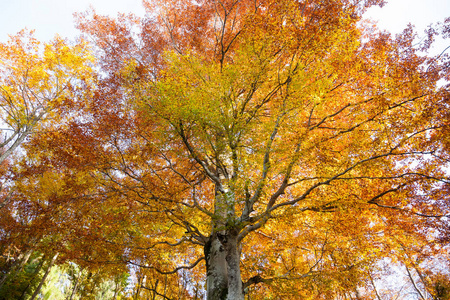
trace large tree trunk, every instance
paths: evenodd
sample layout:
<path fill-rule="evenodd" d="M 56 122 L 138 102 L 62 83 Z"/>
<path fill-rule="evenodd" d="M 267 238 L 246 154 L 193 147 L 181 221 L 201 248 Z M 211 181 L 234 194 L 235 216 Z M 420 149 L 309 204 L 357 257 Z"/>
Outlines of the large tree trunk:
<path fill-rule="evenodd" d="M 210 300 L 216 299 L 219 300 L 225 300 L 227 295 L 228 289 L 228 277 L 226 257 L 225 249 L 219 240 L 216 234 L 213 234 L 208 242 L 205 246 L 205 253 L 207 273 L 207 299 Z"/>
<path fill-rule="evenodd" d="M 205 252 L 207 272 L 207 300 L 243 300 L 244 298 L 240 269 L 240 252 L 236 234 L 232 232 L 228 232 L 223 235 L 219 233 L 213 234 L 205 247 Z"/>
<path fill-rule="evenodd" d="M 226 239 L 223 243 L 225 247 L 226 251 L 226 256 L 228 276 L 228 291 L 227 300 L 244 300 L 244 296 L 243 292 L 241 276 L 240 269 L 240 251 L 238 241 L 238 236 L 237 232 L 234 232 L 227 234 Z"/>
<path fill-rule="evenodd" d="M 221 184 L 216 184 L 214 210 L 215 218 L 212 225 L 212 232 L 210 237 L 204 248 L 207 272 L 207 300 L 244 300 L 244 296 L 240 271 L 240 246 L 238 240 L 239 231 L 232 224 L 236 224 L 235 201 L 234 193 L 227 187 Z M 224 177 L 218 171 L 218 178 Z"/>

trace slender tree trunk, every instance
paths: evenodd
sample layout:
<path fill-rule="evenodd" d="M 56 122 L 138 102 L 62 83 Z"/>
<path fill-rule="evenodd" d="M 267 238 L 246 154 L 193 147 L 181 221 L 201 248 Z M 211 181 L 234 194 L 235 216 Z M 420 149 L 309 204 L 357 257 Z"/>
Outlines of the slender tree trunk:
<path fill-rule="evenodd" d="M 134 299 L 139 299 L 140 289 L 142 283 L 142 279 L 138 274 L 138 279 L 136 289 L 134 296 Z"/>
<path fill-rule="evenodd" d="M 155 300 L 157 295 L 157 287 L 159 282 L 158 278 L 155 283 L 154 289 L 153 293 L 152 300 Z"/>
<path fill-rule="evenodd" d="M 370 272 L 368 272 L 369 277 L 374 290 L 377 298 L 378 300 L 382 300 L 379 294 L 374 281 L 372 275 L 371 276 Z"/>
<path fill-rule="evenodd" d="M 58 256 L 58 254 L 56 254 L 52 259 L 49 264 L 44 275 L 41 280 L 38 286 L 34 292 L 30 300 L 34 300 L 36 298 L 40 291 L 46 279 Z"/>
<path fill-rule="evenodd" d="M 40 258 L 41 260 L 41 261 L 38 266 L 34 271 L 32 276 L 29 281 L 28 285 L 26 287 L 23 291 L 20 298 L 18 299 L 24 299 L 27 291 L 35 277 L 38 275 L 45 261 L 45 255 L 41 257 L 40 257 L 33 259 L 34 260 L 30 263 L 32 264 L 37 260 Z"/>
<path fill-rule="evenodd" d="M 23 257 L 19 257 L 12 265 L 9 271 L 4 274 L 0 281 L 0 288 L 2 287 L 6 280 L 9 276 L 14 276 L 22 271 L 24 266 L 25 266 L 34 250 L 31 249 L 27 251 Z"/>
<path fill-rule="evenodd" d="M 117 299 L 117 296 L 119 288 L 119 283 L 117 282 L 115 282 L 115 286 L 113 298 L 115 300 Z"/>
<path fill-rule="evenodd" d="M 414 288 L 417 292 L 421 299 L 426 300 L 426 298 L 420 290 L 415 281 L 406 263 L 404 263 L 405 269 L 406 267 L 407 274 L 411 282 L 412 283 Z"/>
<path fill-rule="evenodd" d="M 83 270 L 83 268 L 81 268 L 77 277 L 76 278 L 75 283 L 70 296 L 69 300 L 72 300 L 74 295 L 76 294 L 78 288 L 79 280 L 82 274 Z"/>

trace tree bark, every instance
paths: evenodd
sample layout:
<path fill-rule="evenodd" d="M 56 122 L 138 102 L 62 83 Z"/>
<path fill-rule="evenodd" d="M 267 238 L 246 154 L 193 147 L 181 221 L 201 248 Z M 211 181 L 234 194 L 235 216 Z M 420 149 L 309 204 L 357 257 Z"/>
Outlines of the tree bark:
<path fill-rule="evenodd" d="M 204 251 L 206 260 L 207 278 L 207 299 L 210 300 L 216 299 L 219 300 L 225 300 L 227 295 L 227 290 L 228 286 L 227 279 L 228 276 L 227 271 L 226 255 L 225 250 L 218 238 L 216 234 L 213 234 L 210 239 L 205 246 L 205 250 Z"/>
<path fill-rule="evenodd" d="M 205 254 L 207 271 L 207 300 L 244 300 L 244 296 L 240 271 L 240 251 L 237 237 L 237 233 L 232 232 L 228 232 L 224 235 L 218 233 L 212 235 L 204 250 Z"/>
<path fill-rule="evenodd" d="M 240 251 L 238 241 L 238 236 L 237 232 L 228 235 L 225 242 L 227 267 L 228 271 L 228 291 L 227 300 L 244 300 L 244 295 L 243 291 L 241 275 L 240 270 Z"/>
<path fill-rule="evenodd" d="M 240 247 L 238 238 L 239 232 L 236 225 L 237 223 L 235 208 L 236 203 L 233 191 L 226 184 L 217 183 L 215 189 L 214 215 L 215 215 L 212 226 L 212 232 L 210 237 L 204 248 L 204 256 L 206 261 L 207 277 L 207 300 L 244 300 L 244 296 L 240 271 Z M 217 171 L 217 178 L 224 179 L 223 172 L 219 168 Z"/>

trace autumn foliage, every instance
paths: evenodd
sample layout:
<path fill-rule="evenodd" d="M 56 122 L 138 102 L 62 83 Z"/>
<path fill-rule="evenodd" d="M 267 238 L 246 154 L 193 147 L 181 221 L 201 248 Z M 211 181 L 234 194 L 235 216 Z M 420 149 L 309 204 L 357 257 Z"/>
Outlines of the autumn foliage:
<path fill-rule="evenodd" d="M 371 299 L 396 296 L 382 287 L 387 264 L 406 268 L 410 285 L 419 295 L 439 296 L 436 287 L 447 280 L 439 265 L 448 264 L 449 167 L 449 55 L 427 56 L 435 35 L 449 36 L 448 22 L 428 29 L 426 39 L 419 44 L 412 26 L 395 37 L 362 20 L 362 14 L 371 5 L 382 5 L 382 1 L 333 0 L 329 1 L 259 0 L 205 1 L 163 0 L 145 2 L 146 18 L 125 15 L 112 18 L 90 11 L 77 16 L 77 26 L 92 43 L 67 46 L 61 39 L 45 47 L 36 70 L 16 59 L 8 77 L 2 81 L 2 109 L 9 114 L 4 120 L 16 131 L 33 126 L 21 154 L 7 172 L 10 215 L 19 224 L 7 228 L 10 237 L 34 241 L 30 244 L 19 242 L 17 247 L 31 248 L 50 253 L 60 253 L 59 260 L 74 262 L 85 268 L 101 268 L 112 277 L 132 269 L 137 279 L 138 292 L 164 299 L 244 299 L 244 294 L 254 299 Z M 15 58 L 26 59 L 30 54 L 9 48 Z M 23 85 L 32 97 L 21 98 Z M 29 81 L 23 81 L 23 72 L 30 74 Z M 24 37 L 18 36 L 15 42 L 18 46 Z"/>

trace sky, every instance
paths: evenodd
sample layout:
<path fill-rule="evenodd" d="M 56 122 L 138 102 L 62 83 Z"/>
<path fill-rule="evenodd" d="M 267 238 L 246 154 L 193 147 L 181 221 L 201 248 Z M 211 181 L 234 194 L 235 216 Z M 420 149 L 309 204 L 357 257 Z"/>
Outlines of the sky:
<path fill-rule="evenodd" d="M 141 0 L 0 0 L 0 42 L 6 42 L 9 34 L 14 34 L 24 28 L 34 29 L 36 37 L 43 41 L 49 41 L 58 33 L 61 37 L 75 38 L 78 33 L 74 26 L 73 13 L 86 11 L 91 5 L 98 13 L 111 15 L 115 15 L 119 12 L 127 13 L 132 12 L 140 16 L 144 16 L 144 10 L 141 4 Z M 388 0 L 386 5 L 382 9 L 375 7 L 368 12 L 367 16 L 379 21 L 379 27 L 398 34 L 409 23 L 415 24 L 420 33 L 429 23 L 441 21 L 450 16 L 450 0 Z"/>
<path fill-rule="evenodd" d="M 401 32 L 406 26 L 409 23 L 415 24 L 417 28 L 422 31 L 431 23 L 439 21 L 443 22 L 445 18 L 450 17 L 450 1 L 446 0 L 387 0 L 387 4 L 382 8 L 376 7 L 372 7 L 369 11 L 367 15 L 375 20 L 379 20 L 379 26 L 392 32 L 397 33 Z"/>
<path fill-rule="evenodd" d="M 144 10 L 140 0 L 0 0 L 0 42 L 5 42 L 8 38 L 8 34 L 14 34 L 24 28 L 35 30 L 35 34 L 38 39 L 44 41 L 50 41 L 57 33 L 62 37 L 68 37 L 71 39 L 78 35 L 78 30 L 74 26 L 74 20 L 73 13 L 87 11 L 91 5 L 98 13 L 115 16 L 119 12 L 125 13 L 132 12 L 139 16 L 144 16 Z"/>

